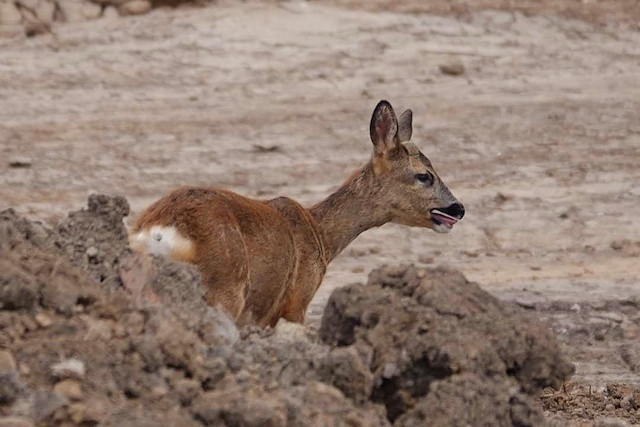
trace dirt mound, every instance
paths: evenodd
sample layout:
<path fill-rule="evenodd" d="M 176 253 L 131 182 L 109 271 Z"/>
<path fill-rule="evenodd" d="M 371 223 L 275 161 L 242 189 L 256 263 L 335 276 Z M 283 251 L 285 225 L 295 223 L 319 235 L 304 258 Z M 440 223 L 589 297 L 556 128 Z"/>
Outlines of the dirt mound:
<path fill-rule="evenodd" d="M 302 325 L 280 322 L 275 329 L 262 330 L 249 327 L 238 331 L 225 314 L 204 304 L 197 271 L 189 265 L 139 257 L 128 250 L 123 218 L 129 211 L 125 198 L 91 195 L 87 209 L 72 213 L 54 229 L 19 218 L 11 211 L 0 212 L 0 416 L 10 416 L 41 425 L 261 425 L 284 426 L 333 425 L 371 426 L 398 425 L 462 425 L 477 420 L 498 425 L 537 425 L 544 421 L 541 410 L 530 396 L 546 386 L 556 385 L 571 373 L 571 367 L 559 356 L 554 339 L 544 327 L 517 308 L 489 296 L 457 272 L 443 269 L 418 270 L 413 267 L 384 268 L 373 272 L 368 285 L 352 285 L 335 292 L 327 307 L 320 334 Z"/>
<path fill-rule="evenodd" d="M 356 353 L 369 355 L 363 362 L 372 375 L 371 387 L 367 391 L 373 401 L 386 405 L 388 418 L 400 425 L 459 425 L 480 423 L 487 425 L 538 425 L 544 419 L 533 398 L 544 386 L 558 386 L 573 373 L 573 367 L 562 358 L 554 338 L 545 326 L 514 305 L 500 301 L 468 281 L 457 271 L 442 269 L 419 270 L 413 267 L 390 267 L 372 271 L 368 286 L 354 285 L 334 291 L 328 303 L 319 333 L 325 342 L 342 347 L 355 347 Z"/>
<path fill-rule="evenodd" d="M 183 423 L 194 426 L 192 415 L 182 407 L 200 392 L 210 388 L 224 376 L 228 366 L 223 358 L 238 335 L 234 325 L 223 313 L 204 304 L 189 304 L 189 311 L 181 304 L 162 304 L 157 295 L 175 295 L 171 286 L 190 287 L 198 276 L 191 266 L 154 261 L 153 266 L 162 276 L 150 271 L 142 287 L 150 286 L 152 291 L 139 293 L 135 299 L 124 287 L 102 286 L 106 278 L 117 276 L 114 282 L 123 283 L 116 268 L 123 255 L 133 257 L 126 249 L 126 236 L 123 232 L 122 219 L 129 209 L 118 209 L 123 199 L 100 196 L 90 198 L 88 211 L 74 212 L 60 226 L 58 235 L 49 229 L 43 240 L 40 226 L 15 217 L 12 212 L 2 212 L 3 240 L 0 258 L 0 345 L 3 357 L 14 362 L 0 366 L 3 377 L 12 386 L 2 387 L 2 402 L 13 405 L 0 408 L 0 414 L 21 416 L 46 425 L 96 423 L 111 425 L 135 425 L 156 420 L 156 425 Z M 101 263 L 91 263 L 92 257 L 86 257 L 86 246 L 97 248 Z M 77 269 L 73 264 L 80 264 L 85 270 Z M 60 251 L 56 245 L 64 242 Z"/>
<path fill-rule="evenodd" d="M 122 197 L 110 197 L 103 195 L 91 195 L 88 200 L 88 208 L 75 212 L 70 213 L 57 227 L 57 246 L 60 247 L 72 264 L 88 272 L 94 280 L 110 287 L 117 287 L 116 283 L 118 274 L 119 258 L 127 248 L 127 232 L 122 219 L 129 214 L 129 203 Z"/>

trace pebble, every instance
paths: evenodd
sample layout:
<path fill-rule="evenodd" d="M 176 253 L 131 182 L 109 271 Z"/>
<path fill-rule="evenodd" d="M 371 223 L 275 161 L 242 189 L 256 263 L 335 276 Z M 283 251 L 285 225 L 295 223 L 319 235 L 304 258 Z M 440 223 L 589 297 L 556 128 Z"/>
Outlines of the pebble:
<path fill-rule="evenodd" d="M 388 379 L 392 378 L 396 373 L 397 371 L 397 365 L 394 363 L 386 363 L 383 370 L 382 375 L 383 378 Z"/>
<path fill-rule="evenodd" d="M 51 318 L 47 315 L 43 313 L 39 313 L 35 315 L 35 320 L 40 327 L 45 328 L 50 327 L 53 322 Z"/>
<path fill-rule="evenodd" d="M 160 398 L 166 395 L 169 391 L 166 386 L 161 385 L 157 385 L 152 388 L 150 394 L 155 398 Z"/>
<path fill-rule="evenodd" d="M 9 167 L 14 168 L 28 168 L 32 166 L 32 163 L 31 159 L 24 157 L 16 157 L 9 160 Z"/>
<path fill-rule="evenodd" d="M 27 364 L 21 363 L 19 366 L 19 372 L 21 376 L 28 376 L 31 372 L 31 370 Z"/>
<path fill-rule="evenodd" d="M 57 378 L 63 379 L 68 378 L 73 378 L 80 379 L 84 378 L 86 371 L 84 362 L 75 358 L 71 358 L 55 364 L 51 366 L 51 370 L 53 375 Z"/>
<path fill-rule="evenodd" d="M 44 420 L 54 413 L 60 408 L 68 405 L 68 400 L 63 396 L 56 392 L 52 392 L 41 388 L 34 394 L 33 403 L 34 415 L 37 421 Z"/>
<path fill-rule="evenodd" d="M 150 2 L 146 0 L 134 0 L 123 4 L 119 7 L 119 11 L 121 15 L 139 15 L 147 13 L 151 10 L 152 7 Z"/>
<path fill-rule="evenodd" d="M 36 16 L 41 20 L 47 23 L 51 23 L 54 19 L 55 9 L 56 5 L 54 1 L 39 1 L 37 6 L 35 9 Z"/>
<path fill-rule="evenodd" d="M 97 257 L 98 253 L 99 253 L 98 249 L 94 246 L 92 246 L 88 248 L 87 247 L 86 254 L 88 258 L 93 258 Z"/>
<path fill-rule="evenodd" d="M 86 20 L 91 20 L 98 19 L 102 13 L 102 7 L 98 4 L 91 2 L 82 2 L 82 14 Z"/>
<path fill-rule="evenodd" d="M 442 73 L 446 75 L 457 76 L 461 75 L 465 73 L 465 68 L 462 62 L 458 61 L 453 61 L 451 62 L 439 65 L 439 68 Z"/>
<path fill-rule="evenodd" d="M 308 340 L 306 332 L 305 326 L 301 324 L 287 321 L 284 319 L 280 319 L 275 328 L 274 333 L 276 337 L 289 341 L 304 341 Z"/>
<path fill-rule="evenodd" d="M 106 20 L 115 20 L 119 18 L 119 14 L 116 8 L 115 7 L 110 5 L 105 8 L 102 14 L 102 18 Z"/>
<path fill-rule="evenodd" d="M 10 372 L 16 370 L 16 362 L 11 352 L 4 350 L 0 350 L 0 372 Z"/>
<path fill-rule="evenodd" d="M 435 262 L 435 258 L 433 256 L 425 255 L 420 255 L 418 258 L 418 262 L 425 264 L 432 264 Z"/>
<path fill-rule="evenodd" d="M 106 416 L 104 406 L 99 402 L 93 401 L 86 404 L 82 403 L 74 403 L 69 406 L 69 413 L 72 420 L 75 424 L 81 424 L 94 425 L 99 424 L 105 420 Z"/>
<path fill-rule="evenodd" d="M 75 404 L 70 405 L 69 410 L 69 415 L 72 421 L 76 424 L 80 424 L 84 421 L 84 417 L 85 407 L 82 403 L 77 403 Z"/>
<path fill-rule="evenodd" d="M 14 2 L 6 2 L 2 1 L 0 4 L 0 25 L 15 25 L 20 24 L 22 20 L 22 16 L 19 11 Z"/>
<path fill-rule="evenodd" d="M 55 384 L 54 389 L 56 392 L 72 401 L 82 400 L 83 396 L 81 385 L 77 380 L 71 379 L 65 379 Z"/>

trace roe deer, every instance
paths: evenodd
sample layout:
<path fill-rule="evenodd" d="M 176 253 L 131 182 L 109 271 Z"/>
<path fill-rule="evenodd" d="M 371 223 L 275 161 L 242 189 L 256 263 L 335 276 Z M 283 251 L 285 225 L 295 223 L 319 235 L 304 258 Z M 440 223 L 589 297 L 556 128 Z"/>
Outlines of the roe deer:
<path fill-rule="evenodd" d="M 447 233 L 464 215 L 463 205 L 455 198 L 436 173 L 431 163 L 410 140 L 412 132 L 412 111 L 407 109 L 398 120 L 389 102 L 381 101 L 374 110 L 370 124 L 370 135 L 374 148 L 370 161 L 350 177 L 335 193 L 309 209 L 284 196 L 267 201 L 250 199 L 228 191 L 212 188 L 181 188 L 158 200 L 143 212 L 131 229 L 130 240 L 132 246 L 137 252 L 166 255 L 173 259 L 197 265 L 200 270 L 208 304 L 222 306 L 236 320 L 251 320 L 262 326 L 274 326 L 281 317 L 294 322 L 304 323 L 307 307 L 322 281 L 328 264 L 363 231 L 391 222 L 412 226 L 431 228 L 438 233 Z"/>

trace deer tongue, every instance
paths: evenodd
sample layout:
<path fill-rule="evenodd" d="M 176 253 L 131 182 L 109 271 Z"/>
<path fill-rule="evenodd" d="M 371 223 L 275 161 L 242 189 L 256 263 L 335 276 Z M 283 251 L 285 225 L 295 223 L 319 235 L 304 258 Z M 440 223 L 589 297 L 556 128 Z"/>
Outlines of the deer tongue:
<path fill-rule="evenodd" d="M 442 212 L 437 209 L 433 209 L 432 211 L 431 209 L 431 214 L 432 220 L 434 220 L 437 222 L 448 226 L 451 227 L 459 221 L 455 218 Z"/>

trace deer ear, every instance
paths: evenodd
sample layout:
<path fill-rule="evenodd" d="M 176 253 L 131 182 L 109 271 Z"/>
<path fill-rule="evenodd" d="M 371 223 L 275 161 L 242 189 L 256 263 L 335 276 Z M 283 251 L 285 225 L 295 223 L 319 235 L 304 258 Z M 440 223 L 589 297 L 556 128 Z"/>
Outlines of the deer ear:
<path fill-rule="evenodd" d="M 398 121 L 391 105 L 386 100 L 381 100 L 374 110 L 370 124 L 370 135 L 375 151 L 379 155 L 387 155 L 394 151 L 398 146 L 397 134 L 398 132 Z"/>
<path fill-rule="evenodd" d="M 398 139 L 400 143 L 406 142 L 410 140 L 412 135 L 412 112 L 410 109 L 406 109 L 401 115 L 398 121 Z"/>

